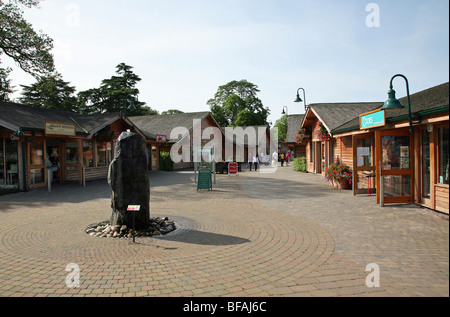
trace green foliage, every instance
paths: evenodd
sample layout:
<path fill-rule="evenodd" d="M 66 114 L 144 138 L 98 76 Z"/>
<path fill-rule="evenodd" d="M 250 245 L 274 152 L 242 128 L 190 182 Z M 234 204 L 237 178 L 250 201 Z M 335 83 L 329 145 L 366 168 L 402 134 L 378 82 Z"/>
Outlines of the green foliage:
<path fill-rule="evenodd" d="M 288 115 L 285 115 L 276 121 L 276 122 L 274 126 L 278 128 L 278 140 L 282 140 L 286 139 L 287 135 L 288 125 Z"/>
<path fill-rule="evenodd" d="M 184 113 L 183 111 L 175 109 L 170 109 L 166 111 L 164 111 L 161 113 L 162 115 L 171 114 L 180 114 Z"/>
<path fill-rule="evenodd" d="M 9 95 L 13 93 L 14 91 L 12 86 L 11 85 L 11 81 L 8 77 L 9 73 L 13 70 L 9 67 L 5 69 L 4 68 L 0 68 L 0 101 L 9 101 Z"/>
<path fill-rule="evenodd" d="M 302 172 L 307 172 L 306 166 L 307 162 L 306 157 L 298 157 L 300 158 L 295 158 L 293 162 L 293 167 L 295 171 Z"/>
<path fill-rule="evenodd" d="M 40 75 L 47 75 L 54 71 L 54 61 L 51 52 L 53 48 L 53 40 L 41 32 L 37 33 L 33 28 L 23 17 L 23 7 L 31 8 L 38 7 L 40 0 L 2 0 L 0 3 L 0 56 L 4 54 L 14 60 L 19 67 L 26 72 L 36 77 Z"/>
<path fill-rule="evenodd" d="M 75 96 L 75 87 L 69 85 L 70 83 L 63 80 L 61 75 L 57 73 L 54 74 L 38 78 L 37 82 L 29 86 L 21 85 L 22 89 L 22 97 L 18 98 L 20 102 L 27 105 L 36 106 L 48 109 L 53 109 L 63 111 L 77 112 L 77 100 Z"/>
<path fill-rule="evenodd" d="M 173 166 L 174 164 L 170 156 L 170 152 L 160 152 L 160 170 L 167 171 L 171 171 L 173 170 Z"/>
<path fill-rule="evenodd" d="M 245 80 L 239 81 L 232 81 L 224 85 L 219 87 L 213 99 L 210 99 L 207 103 L 210 107 L 213 116 L 221 127 L 225 127 L 230 126 L 267 125 L 267 118 L 270 112 L 268 108 L 264 108 L 261 100 L 257 97 L 257 93 L 260 92 L 257 86 Z"/>
<path fill-rule="evenodd" d="M 78 94 L 79 112 L 85 114 L 110 113 L 120 113 L 125 114 L 125 110 L 127 116 L 136 116 L 157 114 L 158 112 L 144 105 L 146 104 L 137 100 L 140 91 L 136 87 L 137 83 L 142 79 L 132 71 L 133 67 L 122 63 L 116 66 L 116 72 L 117 76 L 112 76 L 111 78 L 103 80 L 100 87 L 83 91 Z M 132 99 L 137 110 L 126 110 L 130 104 Z"/>

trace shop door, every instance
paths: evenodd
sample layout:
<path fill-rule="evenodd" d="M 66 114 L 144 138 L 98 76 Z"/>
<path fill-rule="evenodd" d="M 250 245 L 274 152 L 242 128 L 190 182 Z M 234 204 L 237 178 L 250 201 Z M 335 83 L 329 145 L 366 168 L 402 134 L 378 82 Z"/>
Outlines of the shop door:
<path fill-rule="evenodd" d="M 45 140 L 37 139 L 28 144 L 29 162 L 29 181 L 31 188 L 35 188 L 42 187 L 46 186 L 47 182 L 47 171 L 46 160 L 47 160 Z"/>
<path fill-rule="evenodd" d="M 354 195 L 359 194 L 366 194 L 371 195 L 375 190 L 375 175 L 374 152 L 375 146 L 374 133 L 367 133 L 369 134 L 358 135 L 354 135 L 352 140 L 354 157 L 353 164 L 354 177 L 353 182 L 354 183 L 353 190 Z"/>
<path fill-rule="evenodd" d="M 413 135 L 407 130 L 376 131 L 375 135 L 376 143 L 376 155 L 377 189 L 377 203 L 380 203 L 380 191 L 384 191 L 384 203 L 410 203 L 414 202 L 413 197 L 414 171 L 413 154 L 412 156 Z M 381 189 L 381 177 L 383 177 L 384 186 Z"/>

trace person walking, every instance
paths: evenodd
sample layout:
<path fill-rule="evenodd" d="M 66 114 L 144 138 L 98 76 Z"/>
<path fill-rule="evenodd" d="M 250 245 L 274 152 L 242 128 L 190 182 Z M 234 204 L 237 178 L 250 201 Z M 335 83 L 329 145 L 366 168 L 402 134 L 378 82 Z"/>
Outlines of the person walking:
<path fill-rule="evenodd" d="M 257 171 L 259 160 L 258 156 L 254 156 L 256 157 L 253 157 L 253 162 L 255 170 L 256 171 Z"/>
<path fill-rule="evenodd" d="M 289 149 L 286 154 L 286 158 L 285 156 L 286 161 L 286 165 L 287 167 L 289 162 L 290 156 L 290 154 Z"/>
<path fill-rule="evenodd" d="M 277 166 L 278 162 L 278 154 L 275 150 L 272 156 L 272 166 L 275 167 Z"/>
<path fill-rule="evenodd" d="M 285 157 L 283 152 L 281 152 L 280 158 L 281 162 L 281 166 L 284 166 L 284 163 Z"/>
<path fill-rule="evenodd" d="M 250 155 L 248 158 L 248 163 L 249 169 L 251 172 L 252 168 L 252 158 Z"/>

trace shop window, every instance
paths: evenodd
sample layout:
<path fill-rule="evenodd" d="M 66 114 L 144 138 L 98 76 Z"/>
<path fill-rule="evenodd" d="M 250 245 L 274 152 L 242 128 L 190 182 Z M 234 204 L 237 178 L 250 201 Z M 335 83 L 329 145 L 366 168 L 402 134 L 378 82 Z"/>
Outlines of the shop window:
<path fill-rule="evenodd" d="M 438 139 L 439 159 L 438 182 L 441 184 L 449 184 L 449 126 L 439 128 L 439 141 Z"/>
<path fill-rule="evenodd" d="M 66 164 L 78 164 L 78 144 L 74 142 L 70 142 L 66 143 Z"/>
<path fill-rule="evenodd" d="M 112 146 L 112 142 L 105 142 L 103 143 L 98 143 L 97 148 L 97 166 L 100 167 L 104 167 L 109 166 L 112 160 L 113 156 Z"/>
<path fill-rule="evenodd" d="M 3 139 L 0 138 L 0 186 L 5 185 L 6 183 L 6 179 L 5 174 L 6 176 L 5 166 L 4 147 L 3 143 Z"/>
<path fill-rule="evenodd" d="M 0 186 L 11 185 L 18 186 L 18 163 L 17 146 L 17 142 L 6 139 L 0 139 Z"/>
<path fill-rule="evenodd" d="M 422 197 L 426 198 L 430 198 L 431 194 L 430 165 L 430 134 L 425 128 L 422 132 Z"/>
<path fill-rule="evenodd" d="M 4 142 L 4 157 L 3 159 L 6 164 L 5 167 L 6 172 L 5 176 L 7 185 L 17 186 L 19 185 L 18 162 L 18 157 L 17 142 L 6 139 L 5 138 Z"/>
<path fill-rule="evenodd" d="M 83 166 L 86 167 L 94 167 L 94 151 L 93 142 L 88 142 L 84 141 L 83 144 Z"/>

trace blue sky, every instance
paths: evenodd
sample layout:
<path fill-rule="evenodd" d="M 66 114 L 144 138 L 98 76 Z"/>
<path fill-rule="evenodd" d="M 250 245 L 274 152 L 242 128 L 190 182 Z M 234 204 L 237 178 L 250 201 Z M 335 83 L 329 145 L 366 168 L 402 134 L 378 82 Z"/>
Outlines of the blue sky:
<path fill-rule="evenodd" d="M 325 102 L 386 101 L 390 77 L 400 72 L 409 78 L 411 94 L 449 81 L 449 2 L 445 0 L 407 0 L 373 1 L 351 0 L 219 0 L 166 0 L 162 1 L 120 0 L 75 1 L 57 0 L 44 0 L 40 9 L 27 9 L 25 15 L 35 28 L 44 32 L 54 39 L 56 69 L 79 91 L 99 86 L 102 79 L 112 77 L 116 65 L 122 62 L 132 66 L 142 80 L 139 85 L 141 101 L 160 112 L 175 108 L 188 112 L 209 110 L 206 101 L 213 97 L 218 87 L 231 81 L 245 79 L 257 85 L 261 91 L 259 96 L 265 106 L 271 110 L 270 121 L 275 122 L 281 115 L 283 107 L 287 105 L 289 114 L 304 113 L 303 104 L 293 104 L 298 87 L 305 88 L 307 104 Z M 10 63 L 14 70 L 11 77 L 20 94 L 20 84 L 31 84 L 35 80 Z M 368 3 L 374 3 L 379 9 L 379 27 L 367 27 L 366 18 L 376 12 L 365 10 Z M 400 79 L 393 84 L 400 97 L 406 95 L 405 84 Z M 8 65 L 7 59 L 2 56 L 4 64 Z"/>

